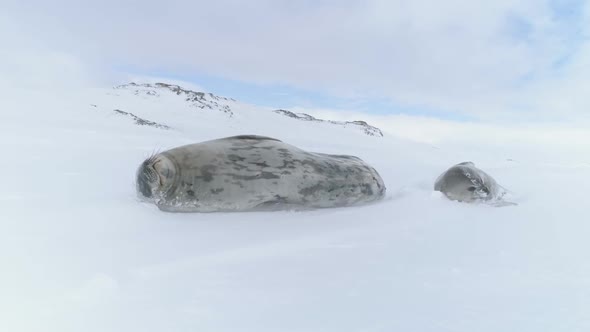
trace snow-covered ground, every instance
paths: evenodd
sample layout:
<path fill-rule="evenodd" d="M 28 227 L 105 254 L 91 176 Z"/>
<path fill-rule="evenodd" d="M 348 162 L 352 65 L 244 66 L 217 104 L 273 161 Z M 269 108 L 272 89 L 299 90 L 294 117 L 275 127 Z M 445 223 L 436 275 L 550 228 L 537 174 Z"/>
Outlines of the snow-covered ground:
<path fill-rule="evenodd" d="M 590 185 L 590 151 L 582 149 L 568 154 L 531 145 L 530 152 L 523 145 L 473 146 L 470 136 L 464 138 L 465 144 L 431 145 L 404 140 L 387 133 L 384 137 L 368 136 L 356 128 L 297 120 L 263 109 L 226 100 L 234 115 L 214 109 L 196 108 L 174 94 L 162 92 L 161 96 L 136 95 L 125 89 L 113 89 L 58 92 L 14 91 L 0 99 L 1 188 L 0 193 L 0 331 L 63 332 L 148 331 L 465 331 L 590 331 L 590 230 L 588 196 Z M 138 164 L 153 151 L 236 134 L 256 134 L 272 136 L 305 149 L 322 152 L 357 155 L 379 170 L 388 188 L 386 200 L 367 206 L 298 212 L 183 214 L 162 213 L 155 206 L 137 201 L 133 179 Z M 432 191 L 434 179 L 452 164 L 471 160 L 511 191 L 518 206 L 500 208 L 451 202 Z M 166 129 L 136 125 L 132 117 L 113 112 L 114 108 L 172 128 Z"/>

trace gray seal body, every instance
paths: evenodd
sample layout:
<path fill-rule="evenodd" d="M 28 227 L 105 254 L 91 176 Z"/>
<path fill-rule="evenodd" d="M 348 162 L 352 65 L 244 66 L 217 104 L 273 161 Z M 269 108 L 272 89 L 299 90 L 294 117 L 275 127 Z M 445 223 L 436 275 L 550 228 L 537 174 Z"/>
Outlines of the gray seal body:
<path fill-rule="evenodd" d="M 450 168 L 438 177 L 435 182 L 434 189 L 441 192 L 450 199 L 462 202 L 483 202 L 488 201 L 492 202 L 501 200 L 507 191 L 495 181 L 490 175 L 479 169 L 471 162 L 462 162 Z"/>
<path fill-rule="evenodd" d="M 142 163 L 137 172 L 136 188 L 140 198 L 155 203 L 160 210 L 171 212 L 197 212 L 271 210 L 297 208 L 322 208 L 346 206 L 378 200 L 385 195 L 385 185 L 376 170 L 355 156 L 311 153 L 269 137 L 242 135 L 178 147 L 152 156 Z"/>

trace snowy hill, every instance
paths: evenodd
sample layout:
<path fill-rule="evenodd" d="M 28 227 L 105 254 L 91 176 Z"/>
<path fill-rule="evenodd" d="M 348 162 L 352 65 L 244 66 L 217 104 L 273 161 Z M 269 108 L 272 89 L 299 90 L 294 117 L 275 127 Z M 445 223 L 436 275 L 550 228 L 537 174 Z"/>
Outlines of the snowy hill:
<path fill-rule="evenodd" d="M 370 136 L 378 136 L 382 138 L 383 134 L 381 130 L 368 124 L 364 121 L 342 121 L 324 120 L 316 118 L 308 114 L 304 113 L 294 113 L 283 109 L 279 109 L 274 111 L 275 113 L 280 114 L 296 119 L 304 121 L 320 122 L 324 122 L 345 127 L 353 126 L 361 129 L 364 133 Z"/>
<path fill-rule="evenodd" d="M 119 98 L 113 98 L 111 106 L 123 100 L 135 103 L 140 102 L 141 108 L 134 111 L 139 114 L 149 114 L 148 109 L 156 108 L 154 117 L 169 117 L 172 110 L 172 104 L 175 112 L 186 112 L 180 116 L 191 116 L 187 113 L 195 110 L 213 113 L 221 113 L 231 119 L 228 123 L 252 120 L 260 122 L 261 118 L 272 117 L 271 110 L 241 103 L 231 98 L 222 97 L 209 93 L 192 91 L 177 85 L 163 83 L 147 84 L 132 83 L 116 86 L 110 96 Z M 303 120 L 313 122 L 323 126 L 336 126 L 358 130 L 367 135 L 382 137 L 383 133 L 377 128 L 370 125 L 363 121 L 352 121 L 348 122 L 317 119 L 307 114 L 298 114 L 285 110 L 274 110 L 274 113 L 286 116 L 291 119 Z M 162 127 L 170 128 L 166 125 L 156 123 L 132 114 L 130 115 L 139 125 L 158 125 Z M 116 110 L 120 114 L 126 111 Z M 258 113 L 253 117 L 251 112 Z M 170 108 L 166 110 L 161 108 Z M 241 110 L 236 113 L 237 109 Z"/>
<path fill-rule="evenodd" d="M 189 106 L 201 109 L 217 110 L 225 113 L 230 116 L 234 115 L 229 104 L 236 101 L 233 99 L 220 97 L 210 93 L 197 92 L 183 88 L 177 85 L 163 83 L 147 84 L 139 84 L 132 82 L 130 83 L 117 86 L 114 89 L 131 93 L 137 96 L 145 98 L 148 97 L 158 98 L 165 94 L 173 94 L 180 97 L 186 101 Z"/>
<path fill-rule="evenodd" d="M 509 146 L 496 147 L 431 146 L 398 139 L 386 133 L 383 137 L 371 136 L 358 128 L 321 121 L 305 121 L 226 98 L 187 92 L 173 85 L 151 86 L 129 85 L 116 88 L 58 92 L 16 91 L 0 99 L 0 140 L 3 150 L 0 197 L 0 261 L 4 263 L 0 279 L 0 331 L 92 332 L 167 331 L 466 331 L 584 331 L 590 329 L 590 270 L 586 190 L 590 185 L 590 165 L 585 155 L 571 155 L 578 163 L 553 161 L 548 150 L 543 162 Z M 153 205 L 142 203 L 135 196 L 134 173 L 144 158 L 156 150 L 237 134 L 256 134 L 270 136 L 311 151 L 357 155 L 380 171 L 389 193 L 385 200 L 366 206 L 298 212 L 183 214 L 162 213 Z M 502 208 L 454 203 L 433 192 L 433 181 L 452 164 L 470 159 L 512 191 L 519 206 Z"/>

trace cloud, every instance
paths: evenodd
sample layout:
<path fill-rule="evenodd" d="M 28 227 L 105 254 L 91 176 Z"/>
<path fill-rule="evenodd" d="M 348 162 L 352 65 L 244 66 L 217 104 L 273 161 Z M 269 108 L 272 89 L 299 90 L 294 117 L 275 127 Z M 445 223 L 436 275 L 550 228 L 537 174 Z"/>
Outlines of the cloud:
<path fill-rule="evenodd" d="M 260 84 L 281 84 L 349 98 L 386 98 L 401 106 L 421 107 L 465 114 L 484 119 L 529 119 L 533 117 L 554 117 L 559 113 L 568 118 L 584 116 L 584 110 L 590 99 L 580 87 L 581 80 L 590 73 L 586 63 L 588 43 L 584 38 L 590 18 L 587 1 L 571 0 L 566 5 L 549 0 L 475 2 L 467 0 L 434 1 L 428 0 L 403 1 L 399 0 L 253 1 L 222 0 L 218 1 L 104 1 L 92 3 L 58 0 L 50 3 L 42 1 L 8 4 L 8 12 L 35 31 L 37 37 L 52 47 L 96 66 L 135 67 L 139 72 L 200 73 Z M 571 8 L 576 15 L 566 14 L 565 9 Z"/>
<path fill-rule="evenodd" d="M 0 13 L 0 40 L 2 40 L 2 46 L 0 50 L 0 87 L 16 89 L 39 89 L 50 90 L 86 86 L 90 86 L 95 82 L 99 82 L 102 77 L 99 70 L 94 68 L 78 56 L 47 44 L 45 40 L 37 35 L 34 28 L 26 25 L 5 13 Z"/>

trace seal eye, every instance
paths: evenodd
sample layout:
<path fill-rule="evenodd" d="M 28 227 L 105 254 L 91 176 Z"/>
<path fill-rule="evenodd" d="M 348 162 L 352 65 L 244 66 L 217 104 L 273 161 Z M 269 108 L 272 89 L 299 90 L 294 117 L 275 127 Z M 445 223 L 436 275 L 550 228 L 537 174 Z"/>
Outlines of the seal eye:
<path fill-rule="evenodd" d="M 473 186 L 472 186 L 467 189 L 467 190 L 471 192 L 474 192 L 477 188 Z"/>
<path fill-rule="evenodd" d="M 155 170 L 151 167 L 150 168 L 149 166 L 145 168 L 144 173 L 144 174 L 146 178 L 149 182 L 156 182 L 158 179 L 158 177 Z"/>
<path fill-rule="evenodd" d="M 162 160 L 158 160 L 150 167 L 150 171 L 154 172 L 153 176 L 154 178 L 153 182 L 159 181 L 157 182 L 161 185 L 165 185 L 164 184 L 163 182 L 165 178 L 167 178 L 171 177 L 171 172 L 169 168 L 167 168 L 165 164 L 160 161 Z"/>

